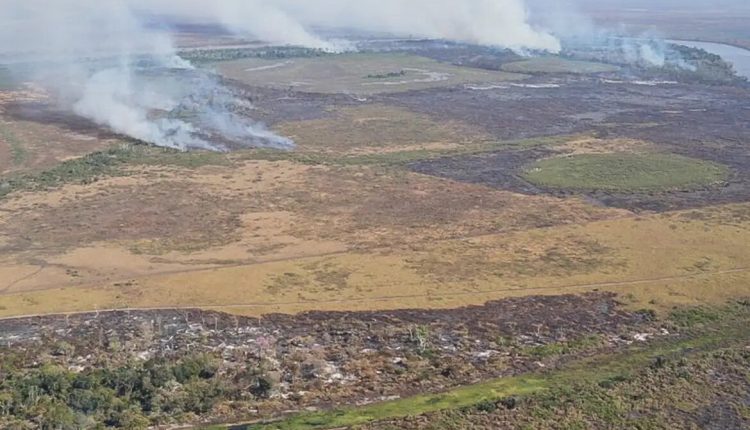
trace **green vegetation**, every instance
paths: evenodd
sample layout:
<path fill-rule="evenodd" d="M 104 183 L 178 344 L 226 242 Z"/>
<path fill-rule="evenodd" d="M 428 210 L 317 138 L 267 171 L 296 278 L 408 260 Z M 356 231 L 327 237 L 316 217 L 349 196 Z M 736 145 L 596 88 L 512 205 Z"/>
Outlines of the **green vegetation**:
<path fill-rule="evenodd" d="M 0 370 L 0 427 L 6 429 L 22 429 L 33 428 L 61 430 L 96 429 L 105 428 L 144 429 L 152 425 L 161 425 L 193 419 L 196 415 L 205 414 L 220 402 L 266 397 L 272 385 L 257 366 L 249 365 L 227 372 L 219 372 L 220 358 L 208 355 L 189 355 L 178 359 L 153 359 L 143 362 L 130 362 L 118 365 L 104 364 L 78 372 L 50 364 L 28 368 L 20 357 L 16 360 L 6 356 Z"/>
<path fill-rule="evenodd" d="M 525 179 L 537 185 L 551 188 L 593 191 L 600 190 L 620 192 L 639 191 L 653 191 L 694 189 L 714 185 L 727 179 L 729 173 L 727 168 L 710 162 L 692 159 L 672 154 L 648 153 L 612 153 L 610 154 L 587 154 L 552 158 L 539 161 L 528 167 L 522 174 Z"/>
<path fill-rule="evenodd" d="M 402 70 L 398 72 L 392 72 L 380 74 L 369 74 L 364 78 L 369 79 L 385 79 L 401 77 L 406 75 L 406 70 Z"/>
<path fill-rule="evenodd" d="M 262 48 L 237 48 L 215 49 L 201 49 L 179 52 L 180 57 L 186 60 L 197 64 L 215 62 L 228 61 L 251 58 L 268 59 L 303 58 L 330 55 L 326 51 L 318 49 L 299 47 L 264 47 Z"/>
<path fill-rule="evenodd" d="M 678 327 L 689 328 L 714 322 L 720 318 L 720 314 L 714 310 L 700 307 L 696 307 L 694 308 L 682 308 L 673 310 L 670 314 L 670 320 L 675 323 Z"/>
<path fill-rule="evenodd" d="M 442 394 L 418 396 L 355 409 L 342 409 L 337 411 L 306 414 L 275 423 L 262 426 L 248 426 L 247 429 L 271 430 L 327 429 L 352 426 L 392 418 L 415 415 L 447 409 L 459 408 L 477 404 L 491 399 L 507 397 L 511 395 L 527 395 L 544 390 L 547 384 L 544 378 L 537 376 L 532 377 L 523 377 L 505 378 L 489 383 L 463 387 Z"/>
<path fill-rule="evenodd" d="M 721 56 L 710 53 L 702 49 L 680 45 L 672 44 L 669 48 L 667 65 L 658 71 L 668 74 L 671 79 L 683 81 L 697 81 L 711 84 L 714 83 L 730 83 L 736 81 L 746 81 L 746 79 L 737 75 L 732 64 L 724 60 Z M 690 68 L 683 67 L 685 63 L 690 64 Z"/>
<path fill-rule="evenodd" d="M 553 343 L 528 348 L 525 352 L 534 358 L 541 359 L 549 357 L 572 354 L 577 352 L 594 349 L 599 346 L 603 345 L 603 340 L 600 336 L 592 335 L 569 341 Z"/>
<path fill-rule="evenodd" d="M 127 168 L 135 166 L 169 166 L 191 168 L 212 165 L 229 166 L 236 162 L 253 160 L 274 161 L 289 161 L 311 165 L 370 165 L 397 166 L 416 161 L 447 156 L 473 154 L 513 147 L 532 147 L 556 142 L 560 138 L 538 138 L 513 141 L 499 142 L 450 150 L 425 150 L 403 151 L 363 155 L 340 155 L 333 153 L 286 151 L 266 149 L 249 149 L 228 154 L 200 151 L 186 152 L 140 144 L 122 144 L 109 149 L 66 161 L 55 167 L 42 172 L 18 175 L 0 178 L 0 198 L 16 191 L 30 191 L 50 189 L 69 184 L 89 184 L 106 177 L 128 175 Z"/>
<path fill-rule="evenodd" d="M 656 430 L 691 428 L 701 428 L 703 423 L 710 422 L 716 428 L 744 428 L 741 423 L 747 423 L 748 410 L 743 399 L 750 385 L 746 373 L 750 352 L 739 346 L 733 346 L 678 359 L 656 360 L 636 374 L 597 381 L 574 381 L 568 385 L 555 385 L 548 390 L 525 398 L 511 397 L 492 402 L 486 401 L 467 407 L 430 414 L 420 420 L 420 429 L 513 428 L 526 430 L 606 428 Z M 414 427 L 401 425 L 399 420 L 365 427 L 369 429 L 393 430 Z"/>
<path fill-rule="evenodd" d="M 104 151 L 92 153 L 80 158 L 68 160 L 53 168 L 42 172 L 19 175 L 6 178 L 0 178 L 0 198 L 15 191 L 32 190 L 41 190 L 53 188 L 68 184 L 85 184 L 92 183 L 103 177 L 123 175 L 127 174 L 125 167 L 140 165 L 161 165 L 194 168 L 206 165 L 220 165 L 229 164 L 225 154 L 206 152 L 184 152 L 138 144 L 123 144 Z"/>
<path fill-rule="evenodd" d="M 557 73 L 584 74 L 611 72 L 617 71 L 619 67 L 607 64 L 594 62 L 570 60 L 558 57 L 538 57 L 520 61 L 509 63 L 502 66 L 502 70 L 509 72 L 530 74 Z"/>

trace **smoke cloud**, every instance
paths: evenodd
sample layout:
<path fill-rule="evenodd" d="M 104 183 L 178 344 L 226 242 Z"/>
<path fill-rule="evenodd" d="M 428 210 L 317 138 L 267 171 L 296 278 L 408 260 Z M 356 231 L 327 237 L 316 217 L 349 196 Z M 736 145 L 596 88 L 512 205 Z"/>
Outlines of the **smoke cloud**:
<path fill-rule="evenodd" d="M 195 69 L 177 56 L 169 35 L 145 24 L 158 16 L 186 21 L 218 23 L 235 33 L 274 43 L 297 45 L 335 51 L 348 49 L 348 43 L 319 36 L 313 29 L 326 28 L 390 33 L 396 35 L 446 39 L 523 50 L 560 51 L 560 43 L 555 37 L 530 25 L 523 0 L 308 0 L 47 0 L 5 0 L 0 11 L 0 61 L 26 62 L 30 77 L 54 93 L 64 106 L 76 113 L 120 133 L 157 145 L 185 150 L 193 148 L 220 150 L 236 146 L 262 146 L 289 148 L 292 142 L 249 120 L 253 109 L 207 72 Z"/>
<path fill-rule="evenodd" d="M 324 27 L 337 29 L 346 28 L 362 31 L 383 32 L 394 35 L 444 39 L 523 50 L 529 49 L 556 52 L 560 50 L 559 41 L 551 35 L 530 25 L 524 0 L 304 0 L 221 0 L 212 2 L 203 0 L 136 0 L 142 10 L 159 11 L 183 18 L 218 21 L 234 31 L 272 42 L 294 44 L 333 50 L 338 50 L 341 41 L 326 41 L 314 35 L 308 28 Z"/>
<path fill-rule="evenodd" d="M 292 148 L 291 140 L 276 135 L 251 120 L 252 106 L 236 96 L 206 71 L 197 70 L 177 56 L 168 34 L 147 29 L 129 1 L 119 0 L 57 0 L 51 3 L 44 0 L 13 1 L 0 11 L 0 44 L 3 48 L 4 59 L 23 63 L 29 78 L 50 91 L 62 107 L 122 134 L 160 146 L 183 150 L 200 149 L 223 151 L 230 147 L 257 146 L 280 148 Z"/>

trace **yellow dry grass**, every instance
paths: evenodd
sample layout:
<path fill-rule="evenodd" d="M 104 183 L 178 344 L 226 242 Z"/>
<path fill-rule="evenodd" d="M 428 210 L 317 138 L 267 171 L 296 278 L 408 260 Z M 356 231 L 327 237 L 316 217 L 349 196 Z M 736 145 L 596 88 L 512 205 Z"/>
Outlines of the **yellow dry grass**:
<path fill-rule="evenodd" d="M 369 166 L 317 167 L 284 161 L 244 161 L 228 166 L 178 167 L 146 167 L 130 169 L 126 177 L 107 178 L 88 185 L 68 185 L 54 191 L 14 193 L 0 203 L 0 271 L 0 293 L 16 293 L 53 288 L 117 283 L 160 274 L 207 268 L 244 265 L 377 248 L 379 252 L 393 252 L 397 249 L 413 249 L 421 243 L 493 233 L 519 231 L 541 225 L 566 224 L 625 216 L 628 212 L 590 206 L 576 199 L 562 200 L 544 196 L 528 196 L 406 172 Z"/>
<path fill-rule="evenodd" d="M 440 308 L 482 303 L 487 300 L 519 295 L 575 293 L 596 290 L 617 292 L 631 307 L 664 310 L 680 304 L 721 303 L 733 298 L 750 296 L 750 220 L 737 215 L 750 213 L 750 205 L 731 205 L 704 210 L 593 222 L 587 224 L 483 236 L 472 239 L 443 241 L 409 250 L 384 249 L 366 252 L 341 252 L 332 255 L 142 277 L 132 282 L 111 283 L 0 295 L 0 316 L 115 308 L 189 307 L 195 306 L 252 315 L 274 312 L 296 312 L 308 310 L 351 310 L 413 307 Z M 440 264 L 455 268 L 451 277 L 440 278 Z M 595 249 L 600 258 L 580 258 L 589 255 Z"/>
<path fill-rule="evenodd" d="M 406 109 L 383 105 L 363 105 L 365 106 L 340 108 L 331 112 L 329 118 L 284 123 L 275 127 L 278 131 L 294 140 L 302 151 L 310 150 L 352 154 L 366 154 L 403 151 L 430 150 L 450 150 L 466 145 L 490 140 L 489 136 L 458 121 L 437 122 L 425 115 L 412 112 Z"/>

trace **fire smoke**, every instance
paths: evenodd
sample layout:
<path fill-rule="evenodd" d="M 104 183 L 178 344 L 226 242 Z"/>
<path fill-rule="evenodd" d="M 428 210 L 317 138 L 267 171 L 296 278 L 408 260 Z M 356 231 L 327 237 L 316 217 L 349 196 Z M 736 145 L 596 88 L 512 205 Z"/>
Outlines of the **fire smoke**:
<path fill-rule="evenodd" d="M 250 119 L 252 108 L 207 72 L 196 69 L 178 57 L 168 35 L 145 25 L 145 21 L 161 16 L 181 20 L 219 23 L 233 32 L 274 43 L 298 45 L 336 51 L 343 46 L 337 41 L 326 40 L 309 29 L 323 27 L 445 39 L 524 50 L 528 49 L 558 52 L 561 44 L 555 37 L 530 25 L 523 0 L 215 0 L 4 0 L 0 13 L 0 55 L 25 64 L 29 72 L 27 76 L 54 93 L 62 105 L 77 114 L 125 135 L 158 145 L 185 150 L 194 148 L 220 150 L 238 146 L 293 147 L 292 141 L 275 134 Z"/>

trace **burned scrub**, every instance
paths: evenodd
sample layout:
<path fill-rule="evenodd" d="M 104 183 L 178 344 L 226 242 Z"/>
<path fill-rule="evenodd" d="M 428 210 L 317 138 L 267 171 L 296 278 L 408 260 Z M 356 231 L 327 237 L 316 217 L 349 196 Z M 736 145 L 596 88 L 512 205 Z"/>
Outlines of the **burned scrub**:
<path fill-rule="evenodd" d="M 750 122 L 745 120 L 750 109 L 750 90 L 742 86 L 719 87 L 698 85 L 617 81 L 600 78 L 569 78 L 557 81 L 559 86 L 547 88 L 508 88 L 483 91 L 456 90 L 452 91 L 425 91 L 391 96 L 391 102 L 442 120 L 457 118 L 488 132 L 500 140 L 510 140 L 579 132 L 590 133 L 612 139 L 623 138 L 636 139 L 653 144 L 655 151 L 675 154 L 727 166 L 730 171 L 729 177 L 722 185 L 674 192 L 591 192 L 583 194 L 606 205 L 633 210 L 671 210 L 750 200 L 750 151 L 745 143 L 750 140 Z M 531 148 L 508 148 L 477 154 L 451 156 L 411 163 L 408 168 L 417 172 L 529 194 L 548 193 L 558 195 L 582 194 L 574 190 L 554 190 L 532 185 L 520 177 L 526 167 L 541 159 L 567 153 L 551 143 Z"/>
<path fill-rule="evenodd" d="M 595 293 L 582 296 L 532 297 L 505 300 L 455 310 L 336 313 L 311 312 L 296 316 L 271 315 L 258 319 L 191 310 L 177 311 L 138 311 L 0 320 L 0 358 L 5 366 L 0 398 L 12 397 L 12 419 L 23 421 L 27 410 L 13 392 L 16 380 L 35 387 L 51 374 L 71 383 L 48 391 L 43 399 L 66 413 L 98 419 L 108 412 L 96 407 L 86 410 L 71 401 L 86 393 L 75 381 L 91 379 L 145 422 L 158 423 L 245 419 L 260 415 L 266 417 L 285 411 L 376 401 L 395 396 L 436 391 L 486 378 L 521 373 L 539 368 L 539 360 L 551 366 L 567 354 L 583 354 L 630 343 L 647 333 L 660 333 L 647 314 L 623 312 L 612 295 Z M 124 427 L 122 412 L 111 415 L 110 427 Z M 149 376 L 150 385 L 143 386 L 141 376 Z M 110 385 L 110 381 L 122 380 L 124 385 Z M 172 397 L 164 397 L 165 390 L 172 390 Z M 114 379 L 109 373 L 130 378 Z"/>

